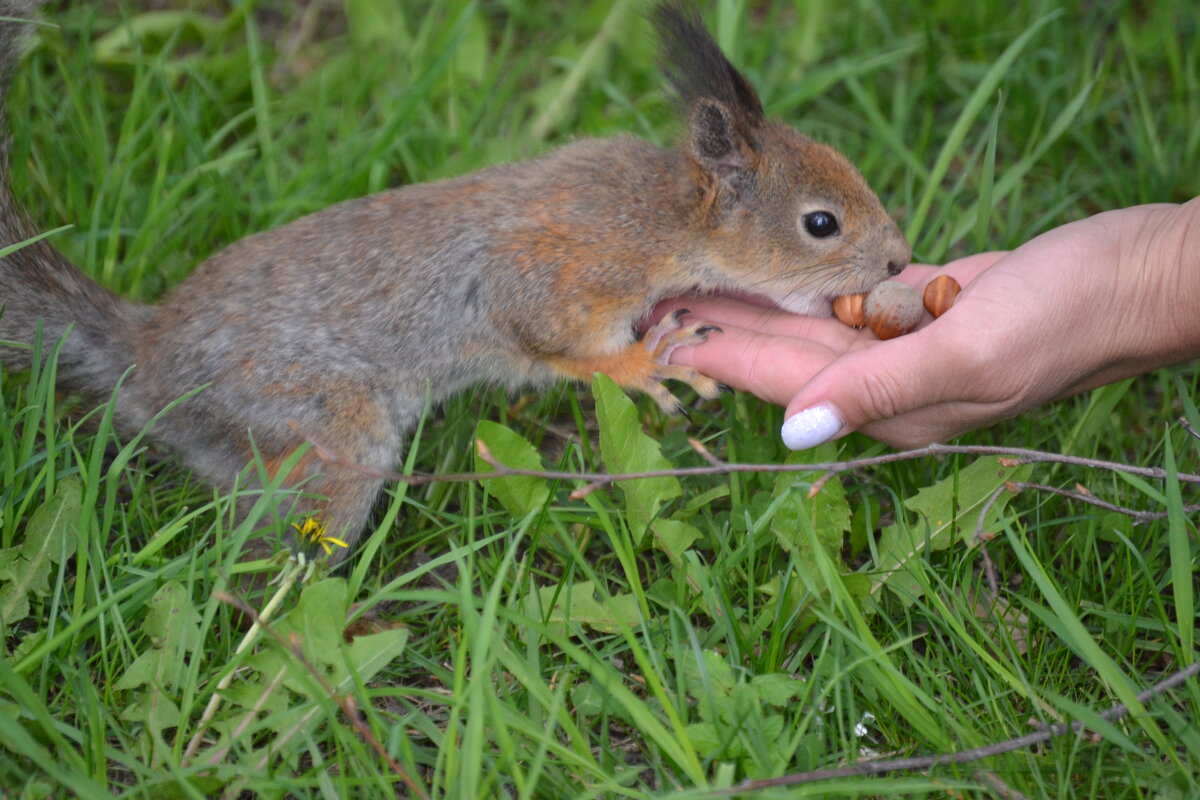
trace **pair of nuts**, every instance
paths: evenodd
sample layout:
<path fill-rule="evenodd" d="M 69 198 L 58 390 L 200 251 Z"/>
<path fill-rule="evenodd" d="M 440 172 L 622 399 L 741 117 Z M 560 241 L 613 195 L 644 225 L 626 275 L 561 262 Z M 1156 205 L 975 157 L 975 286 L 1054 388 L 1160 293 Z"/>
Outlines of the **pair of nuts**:
<path fill-rule="evenodd" d="M 883 281 L 866 294 L 843 295 L 833 300 L 834 315 L 843 323 L 856 328 L 869 327 L 879 339 L 889 339 L 911 332 L 921 320 L 922 305 L 935 319 L 950 309 L 961 288 L 957 281 L 948 275 L 939 275 L 926 286 L 922 298 L 910 285 L 897 281 Z"/>

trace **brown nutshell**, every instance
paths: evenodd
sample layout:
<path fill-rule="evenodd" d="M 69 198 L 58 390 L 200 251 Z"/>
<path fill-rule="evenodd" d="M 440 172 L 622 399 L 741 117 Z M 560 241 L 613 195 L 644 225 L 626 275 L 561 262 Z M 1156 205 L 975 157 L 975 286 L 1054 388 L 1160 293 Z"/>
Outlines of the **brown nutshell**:
<path fill-rule="evenodd" d="M 864 311 L 866 323 L 879 339 L 890 339 L 910 332 L 919 324 L 922 314 L 922 305 L 920 296 L 911 286 L 897 281 L 885 281 L 874 288 L 864 299 Z"/>
<path fill-rule="evenodd" d="M 865 324 L 865 317 L 863 307 L 865 295 L 860 293 L 858 294 L 843 295 L 833 299 L 832 306 L 834 314 L 839 321 L 848 326 L 861 329 Z"/>
<path fill-rule="evenodd" d="M 923 295 L 923 305 L 934 318 L 939 317 L 951 308 L 961 290 L 960 284 L 952 277 L 948 275 L 939 275 L 926 285 Z"/>
<path fill-rule="evenodd" d="M 885 340 L 894 338 L 911 332 L 919 321 L 919 316 L 916 321 L 893 309 L 886 309 L 871 317 L 867 321 L 868 326 L 880 340 Z"/>

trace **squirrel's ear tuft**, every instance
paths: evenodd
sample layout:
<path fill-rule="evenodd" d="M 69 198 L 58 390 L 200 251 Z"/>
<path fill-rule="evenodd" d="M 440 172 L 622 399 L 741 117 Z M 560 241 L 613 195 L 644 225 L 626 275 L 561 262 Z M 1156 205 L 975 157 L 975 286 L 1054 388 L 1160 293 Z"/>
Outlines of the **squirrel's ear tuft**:
<path fill-rule="evenodd" d="M 651 13 L 660 37 L 664 72 L 674 93 L 691 117 L 695 116 L 698 104 L 704 101 L 715 101 L 723 106 L 739 135 L 749 139 L 751 131 L 763 124 L 764 114 L 761 102 L 748 80 L 729 62 L 705 27 L 692 3 L 685 0 L 674 0 L 657 5 Z"/>

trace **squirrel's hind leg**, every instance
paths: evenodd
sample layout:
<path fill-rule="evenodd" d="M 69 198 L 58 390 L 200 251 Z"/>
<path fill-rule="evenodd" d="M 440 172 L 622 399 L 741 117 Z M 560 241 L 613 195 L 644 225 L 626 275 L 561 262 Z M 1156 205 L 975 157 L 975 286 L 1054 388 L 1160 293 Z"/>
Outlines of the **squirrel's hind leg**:
<path fill-rule="evenodd" d="M 353 456 L 338 454 L 332 462 L 323 458 L 311 448 L 283 478 L 283 486 L 296 490 L 295 498 L 281 505 L 280 512 L 291 520 L 291 528 L 287 532 L 289 541 L 313 555 L 321 553 L 320 540 L 324 539 L 331 563 L 339 563 L 349 554 L 368 522 L 375 502 L 385 482 L 383 478 L 360 471 Z M 268 474 L 273 478 L 272 471 L 294 453 L 290 452 L 279 457 L 267 459 Z M 251 544 L 251 552 L 256 557 L 266 557 L 272 554 L 264 551 L 269 545 L 263 541 Z"/>
<path fill-rule="evenodd" d="M 299 490 L 295 500 L 284 508 L 296 528 L 289 532 L 293 540 L 303 536 L 312 540 L 310 550 L 318 537 L 333 537 L 346 545 L 327 542 L 331 563 L 341 562 L 351 550 L 369 521 L 371 512 L 389 472 L 393 469 L 400 450 L 401 434 L 384 404 L 342 394 L 335 397 L 338 416 L 322 420 L 309 418 L 286 420 L 295 437 L 274 447 L 260 449 L 268 476 L 274 480 L 306 438 L 311 446 L 282 478 L 282 485 Z"/>

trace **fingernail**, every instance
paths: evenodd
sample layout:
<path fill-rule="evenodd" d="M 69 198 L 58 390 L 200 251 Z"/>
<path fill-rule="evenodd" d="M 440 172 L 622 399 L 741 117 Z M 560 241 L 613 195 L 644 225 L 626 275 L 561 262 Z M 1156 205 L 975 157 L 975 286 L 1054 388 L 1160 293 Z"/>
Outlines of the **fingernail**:
<path fill-rule="evenodd" d="M 781 428 L 781 436 L 785 446 L 792 450 L 801 450 L 810 448 L 830 440 L 841 430 L 845 423 L 838 411 L 832 405 L 822 404 L 801 411 L 786 420 Z"/>

